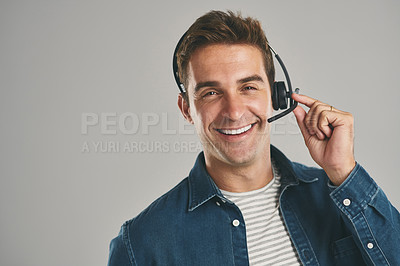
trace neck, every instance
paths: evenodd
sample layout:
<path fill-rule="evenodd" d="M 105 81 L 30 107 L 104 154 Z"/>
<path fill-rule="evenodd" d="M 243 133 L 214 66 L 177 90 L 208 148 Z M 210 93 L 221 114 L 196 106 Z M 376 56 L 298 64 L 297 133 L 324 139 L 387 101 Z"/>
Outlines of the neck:
<path fill-rule="evenodd" d="M 223 190 L 233 192 L 244 192 L 259 189 L 265 186 L 273 179 L 273 175 L 269 147 L 264 154 L 255 160 L 246 164 L 236 165 L 224 162 L 220 160 L 212 159 L 205 155 L 206 169 L 218 187 Z"/>

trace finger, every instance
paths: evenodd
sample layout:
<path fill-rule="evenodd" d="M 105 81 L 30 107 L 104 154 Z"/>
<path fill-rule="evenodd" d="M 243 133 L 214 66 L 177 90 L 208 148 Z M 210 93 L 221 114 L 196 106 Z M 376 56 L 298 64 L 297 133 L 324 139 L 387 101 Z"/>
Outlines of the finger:
<path fill-rule="evenodd" d="M 305 95 L 294 93 L 293 92 L 292 97 L 291 95 L 292 99 L 300 103 L 305 105 L 310 108 L 311 108 L 311 106 L 317 102 L 324 104 L 325 104 L 330 107 L 330 105 L 326 103 L 324 103 L 320 101 Z M 338 109 L 332 107 L 334 111 L 345 113 L 345 112 Z"/>
<path fill-rule="evenodd" d="M 330 106 L 318 101 L 315 101 L 308 112 L 305 119 L 305 126 L 306 124 L 308 130 L 311 135 L 316 135 L 319 139 L 324 140 L 326 135 L 327 136 L 323 130 L 319 127 L 319 123 L 321 114 L 324 111 L 330 110 Z"/>
<path fill-rule="evenodd" d="M 331 136 L 333 131 L 333 127 L 331 123 L 331 121 L 334 122 L 336 121 L 336 118 L 333 118 L 334 115 L 333 113 L 334 111 L 327 110 L 323 110 L 320 115 L 318 121 L 318 127 L 329 139 Z"/>
<path fill-rule="evenodd" d="M 293 111 L 293 112 L 295 116 L 301 132 L 305 141 L 307 142 L 307 138 L 308 140 L 311 136 L 309 133 L 305 124 L 305 118 L 307 113 L 306 112 L 301 106 L 297 106 Z"/>
<path fill-rule="evenodd" d="M 323 112 L 321 119 L 321 123 L 320 128 L 328 126 L 329 127 L 333 130 L 340 128 L 346 129 L 352 131 L 353 131 L 354 121 L 352 114 L 347 112 L 341 111 L 337 111 L 334 109 L 330 111 Z"/>
<path fill-rule="evenodd" d="M 293 93 L 291 97 L 292 97 L 292 99 L 298 102 L 307 106 L 307 107 L 311 107 L 317 100 L 305 95 Z"/>

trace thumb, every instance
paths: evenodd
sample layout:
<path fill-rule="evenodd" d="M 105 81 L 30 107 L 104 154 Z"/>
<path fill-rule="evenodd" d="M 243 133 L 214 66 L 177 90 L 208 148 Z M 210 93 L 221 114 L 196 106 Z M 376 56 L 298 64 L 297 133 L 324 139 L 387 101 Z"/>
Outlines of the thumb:
<path fill-rule="evenodd" d="M 301 106 L 297 106 L 293 111 L 293 112 L 295 116 L 301 132 L 305 141 L 311 137 L 311 136 L 308 131 L 305 124 L 305 120 L 306 112 Z"/>

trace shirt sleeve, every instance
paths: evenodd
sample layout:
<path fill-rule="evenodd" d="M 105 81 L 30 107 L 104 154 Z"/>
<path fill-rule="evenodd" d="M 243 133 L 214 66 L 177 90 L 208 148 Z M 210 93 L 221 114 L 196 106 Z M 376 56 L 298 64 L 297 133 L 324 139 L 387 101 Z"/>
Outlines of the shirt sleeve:
<path fill-rule="evenodd" d="M 128 248 L 126 244 L 125 242 L 124 244 L 124 231 L 122 227 L 121 230 L 118 236 L 111 241 L 109 249 L 109 255 L 108 266 L 132 266 L 136 265 L 132 260 L 131 262 L 128 252 Z"/>
<path fill-rule="evenodd" d="M 400 265 L 400 214 L 392 205 L 382 190 L 373 180 L 361 165 L 357 163 L 356 167 L 352 171 L 347 179 L 338 187 L 333 190 L 330 195 L 337 207 L 339 208 L 346 223 L 352 233 L 355 240 L 364 257 L 369 259 L 375 265 Z"/>

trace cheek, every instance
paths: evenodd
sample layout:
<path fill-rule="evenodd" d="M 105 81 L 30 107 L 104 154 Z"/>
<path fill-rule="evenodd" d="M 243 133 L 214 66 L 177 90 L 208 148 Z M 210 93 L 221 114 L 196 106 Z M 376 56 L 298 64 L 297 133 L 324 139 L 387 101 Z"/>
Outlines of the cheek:
<path fill-rule="evenodd" d="M 198 132 L 203 132 L 207 130 L 207 129 L 210 125 L 215 119 L 214 114 L 218 113 L 217 112 L 211 108 L 207 108 L 196 106 L 195 105 L 196 110 L 193 111 L 191 115 L 192 115 L 193 122 Z"/>
<path fill-rule="evenodd" d="M 267 114 L 270 115 L 274 112 L 273 111 L 272 101 L 269 101 L 267 107 Z"/>
<path fill-rule="evenodd" d="M 260 97 L 256 99 L 257 100 L 251 102 L 250 108 L 256 113 L 262 117 L 270 116 L 272 114 L 273 110 L 272 103 L 270 98 L 266 96 L 267 97 Z"/>

